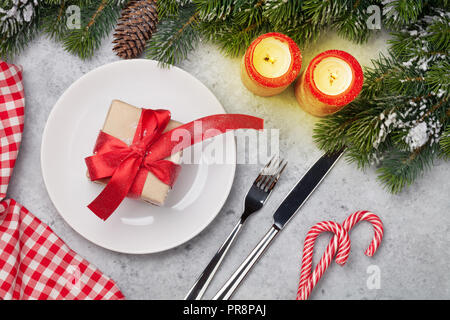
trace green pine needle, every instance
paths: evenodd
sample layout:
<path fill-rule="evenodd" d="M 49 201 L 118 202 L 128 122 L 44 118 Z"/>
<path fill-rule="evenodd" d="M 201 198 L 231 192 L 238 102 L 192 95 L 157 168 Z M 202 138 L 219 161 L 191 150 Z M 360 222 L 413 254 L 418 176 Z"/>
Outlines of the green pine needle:
<path fill-rule="evenodd" d="M 158 31 L 153 35 L 146 48 L 146 57 L 150 59 L 154 59 L 160 62 L 162 66 L 166 66 L 176 64 L 187 58 L 188 54 L 195 48 L 200 38 L 198 28 L 198 14 L 194 5 L 188 4 L 180 8 L 179 14 L 174 17 L 171 16 L 161 20 L 158 27 Z"/>
<path fill-rule="evenodd" d="M 85 9 L 81 11 L 82 17 L 82 24 L 80 29 L 69 30 L 63 41 L 63 47 L 69 52 L 78 55 L 80 58 L 85 59 L 92 57 L 94 51 L 100 47 L 101 41 L 111 30 L 115 26 L 117 19 L 120 15 L 121 7 L 115 0 L 102 0 L 90 3 Z"/>
<path fill-rule="evenodd" d="M 386 25 L 392 28 L 400 29 L 404 26 L 416 22 L 422 11 L 425 1 L 398 0 L 386 2 L 383 12 L 385 13 L 384 17 L 383 17 Z"/>
<path fill-rule="evenodd" d="M 442 150 L 443 156 L 448 159 L 450 158 L 450 126 L 447 126 L 447 128 L 444 132 L 440 141 L 440 146 Z"/>
<path fill-rule="evenodd" d="M 395 194 L 401 192 L 405 187 L 409 186 L 417 179 L 422 176 L 424 171 L 432 166 L 435 152 L 437 152 L 437 147 L 427 145 L 422 148 L 416 150 L 412 152 L 407 151 L 393 150 L 386 152 L 386 155 L 382 162 L 381 166 L 377 171 L 379 175 L 378 178 L 388 191 Z"/>
<path fill-rule="evenodd" d="M 233 12 L 235 5 L 235 0 L 194 0 L 195 5 L 196 3 L 198 15 L 200 20 L 208 22 L 215 21 L 222 21 L 228 18 Z"/>
<path fill-rule="evenodd" d="M 297 21 L 300 15 L 301 11 L 301 6 L 302 2 L 297 0 L 288 0 L 284 1 L 276 0 L 268 0 L 264 2 L 264 7 L 263 16 L 275 27 L 279 27 L 292 22 Z"/>

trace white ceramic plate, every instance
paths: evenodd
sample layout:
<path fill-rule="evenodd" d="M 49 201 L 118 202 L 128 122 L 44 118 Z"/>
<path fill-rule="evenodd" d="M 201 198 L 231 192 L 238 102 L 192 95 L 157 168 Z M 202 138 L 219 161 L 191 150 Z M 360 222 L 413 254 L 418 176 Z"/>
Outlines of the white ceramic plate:
<path fill-rule="evenodd" d="M 112 99 L 119 99 L 139 107 L 165 108 L 170 110 L 174 119 L 185 123 L 207 115 L 226 113 L 217 98 L 202 83 L 186 72 L 178 68 L 161 69 L 154 60 L 132 60 L 112 63 L 98 68 L 86 74 L 71 85 L 59 99 L 50 114 L 43 135 L 41 154 L 42 173 L 50 197 L 58 211 L 71 227 L 87 239 L 100 246 L 119 252 L 140 254 L 157 252 L 169 249 L 188 241 L 203 230 L 216 216 L 225 202 L 231 188 L 235 172 L 236 148 L 233 136 L 228 134 L 214 138 L 210 142 L 225 147 L 228 158 L 233 160 L 224 164 L 183 164 L 181 172 L 163 207 L 154 206 L 139 200 L 125 199 L 107 221 L 102 221 L 86 207 L 100 192 L 104 186 L 88 181 L 86 174 L 85 157 L 91 155 L 97 135 L 103 124 Z M 191 147 L 184 153 L 184 157 L 195 149 L 202 156 L 206 153 Z"/>

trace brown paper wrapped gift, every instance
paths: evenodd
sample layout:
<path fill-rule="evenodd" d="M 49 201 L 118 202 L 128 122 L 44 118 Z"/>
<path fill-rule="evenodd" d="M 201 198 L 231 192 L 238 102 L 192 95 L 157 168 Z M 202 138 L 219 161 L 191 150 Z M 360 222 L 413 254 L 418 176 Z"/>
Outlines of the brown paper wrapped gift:
<path fill-rule="evenodd" d="M 115 137 L 130 145 L 132 142 L 136 128 L 140 118 L 142 109 L 136 107 L 119 100 L 113 100 L 108 113 L 102 130 L 106 133 Z M 156 205 L 162 205 L 169 191 L 170 187 L 162 182 L 150 172 L 149 172 L 141 194 L 141 199 Z M 181 162 L 181 151 L 167 158 L 166 159 L 178 164 Z M 181 125 L 182 124 L 171 119 L 164 132 L 168 131 Z M 95 181 L 100 183 L 105 184 L 109 181 L 106 179 Z"/>

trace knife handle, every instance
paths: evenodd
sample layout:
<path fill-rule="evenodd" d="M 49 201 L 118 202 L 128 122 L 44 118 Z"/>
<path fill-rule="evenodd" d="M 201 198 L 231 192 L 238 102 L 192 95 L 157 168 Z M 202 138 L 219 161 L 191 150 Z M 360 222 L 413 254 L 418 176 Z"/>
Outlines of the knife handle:
<path fill-rule="evenodd" d="M 280 230 L 274 224 L 249 255 L 239 267 L 225 284 L 211 300 L 227 300 L 229 299 L 248 273 L 261 256 Z"/>
<path fill-rule="evenodd" d="M 241 229 L 243 225 L 243 221 L 239 220 L 233 230 L 214 256 L 192 287 L 185 298 L 185 300 L 200 300 L 202 297 L 222 262 L 229 249 L 236 238 Z"/>

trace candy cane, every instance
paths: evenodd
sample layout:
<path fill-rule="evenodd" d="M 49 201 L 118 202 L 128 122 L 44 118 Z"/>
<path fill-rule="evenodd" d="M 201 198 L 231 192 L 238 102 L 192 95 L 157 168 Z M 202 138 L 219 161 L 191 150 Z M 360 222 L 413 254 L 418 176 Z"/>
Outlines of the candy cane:
<path fill-rule="evenodd" d="M 348 233 L 359 221 L 368 221 L 374 226 L 374 236 L 372 241 L 365 253 L 368 256 L 373 256 L 380 244 L 383 236 L 383 225 L 379 217 L 372 213 L 367 211 L 358 211 L 351 215 L 343 222 L 342 226 L 332 221 L 325 221 L 317 224 L 311 228 L 306 237 L 304 246 L 299 287 L 297 295 L 297 300 L 307 300 L 312 290 L 323 275 L 336 253 L 336 263 L 343 265 L 346 263 L 350 252 L 350 242 Z M 328 231 L 335 234 L 327 247 L 324 254 L 321 258 L 314 271 L 311 273 L 312 266 L 313 246 L 320 233 Z"/>
<path fill-rule="evenodd" d="M 383 234 L 383 224 L 379 217 L 373 213 L 366 211 L 358 211 L 348 217 L 343 223 L 343 227 L 349 232 L 358 222 L 363 221 L 367 221 L 371 223 L 374 229 L 374 236 L 369 246 L 365 252 L 365 256 L 373 256 L 380 244 L 382 240 Z"/>

